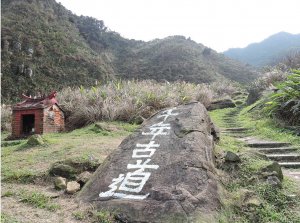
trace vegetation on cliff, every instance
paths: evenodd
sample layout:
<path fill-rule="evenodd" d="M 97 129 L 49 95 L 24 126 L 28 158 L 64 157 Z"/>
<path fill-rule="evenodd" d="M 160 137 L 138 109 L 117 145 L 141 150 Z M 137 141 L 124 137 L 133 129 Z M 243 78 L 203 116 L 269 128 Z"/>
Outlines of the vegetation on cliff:
<path fill-rule="evenodd" d="M 173 81 L 180 80 L 197 83 L 210 82 L 221 79 L 227 79 L 244 83 L 254 79 L 257 75 L 251 68 L 217 53 L 213 50 L 184 37 L 180 36 L 169 37 L 164 39 L 147 42 L 125 39 L 105 26 L 104 22 L 87 16 L 77 16 L 53 0 L 44 1 L 40 0 L 3 0 L 1 6 L 1 17 L 2 21 L 1 44 L 2 56 L 1 60 L 2 76 L 1 91 L 3 101 L 16 100 L 21 93 L 34 95 L 38 93 L 46 94 L 53 90 L 59 90 L 67 86 L 72 87 L 81 85 L 87 87 L 93 86 L 96 82 L 118 79 L 149 79 Z"/>

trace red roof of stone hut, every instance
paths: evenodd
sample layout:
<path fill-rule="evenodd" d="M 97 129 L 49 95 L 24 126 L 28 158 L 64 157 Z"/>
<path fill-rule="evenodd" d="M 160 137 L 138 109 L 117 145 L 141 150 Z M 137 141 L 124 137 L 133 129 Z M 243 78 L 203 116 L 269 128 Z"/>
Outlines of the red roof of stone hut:
<path fill-rule="evenodd" d="M 57 92 L 55 91 L 48 95 L 49 96 L 43 97 L 33 98 L 22 94 L 22 98 L 26 99 L 22 102 L 18 103 L 17 104 L 13 106 L 13 110 L 18 110 L 31 109 L 42 108 L 46 108 L 51 106 L 55 104 L 58 105 L 58 102 L 56 98 L 55 99 Z"/>

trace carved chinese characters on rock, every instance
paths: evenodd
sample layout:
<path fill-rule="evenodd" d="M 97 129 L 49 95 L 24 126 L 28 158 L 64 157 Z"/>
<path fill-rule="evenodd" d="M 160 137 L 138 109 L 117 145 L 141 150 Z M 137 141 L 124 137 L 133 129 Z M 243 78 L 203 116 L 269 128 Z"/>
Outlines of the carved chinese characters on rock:
<path fill-rule="evenodd" d="M 142 132 L 142 137 L 149 137 L 149 143 L 143 143 L 145 144 L 137 143 L 135 147 L 132 152 L 132 162 L 127 165 L 128 173 L 120 173 L 118 177 L 112 179 L 112 183 L 108 186 L 108 190 L 104 192 L 100 192 L 99 197 L 103 199 L 115 198 L 118 199 L 133 199 L 142 200 L 148 197 L 150 193 L 142 194 L 142 190 L 144 186 L 147 182 L 153 172 L 159 168 L 159 165 L 152 163 L 151 158 L 160 149 L 160 145 L 158 142 L 159 137 L 165 137 L 170 134 L 171 126 L 168 122 L 168 117 L 179 115 L 173 110 L 177 108 L 173 108 L 163 112 L 162 114 L 158 116 L 158 122 L 150 126 L 149 127 L 149 131 Z"/>

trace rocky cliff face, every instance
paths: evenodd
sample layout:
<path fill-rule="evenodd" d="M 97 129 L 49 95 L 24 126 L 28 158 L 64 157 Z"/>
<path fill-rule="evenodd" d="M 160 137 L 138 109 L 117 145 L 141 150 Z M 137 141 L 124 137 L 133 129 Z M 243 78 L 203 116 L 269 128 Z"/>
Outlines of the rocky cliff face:
<path fill-rule="evenodd" d="M 215 173 L 213 152 L 214 146 L 214 129 L 206 110 L 201 103 L 193 103 L 172 108 L 159 112 L 144 123 L 138 131 L 124 140 L 116 151 L 111 154 L 97 170 L 89 182 L 80 193 L 78 199 L 87 202 L 93 203 L 100 209 L 113 210 L 123 222 L 188 222 L 201 215 L 201 219 L 210 219 L 206 222 L 213 222 L 213 216 L 220 207 L 220 198 L 218 180 Z"/>

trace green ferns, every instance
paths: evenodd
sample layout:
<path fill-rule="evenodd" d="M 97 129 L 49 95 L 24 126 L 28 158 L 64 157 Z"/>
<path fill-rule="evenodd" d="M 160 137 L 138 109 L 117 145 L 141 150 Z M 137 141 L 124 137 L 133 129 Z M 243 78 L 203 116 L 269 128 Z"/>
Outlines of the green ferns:
<path fill-rule="evenodd" d="M 295 126 L 300 124 L 300 70 L 293 70 L 293 73 L 288 76 L 286 81 L 282 82 L 277 86 L 279 90 L 270 96 L 271 101 L 267 102 L 266 105 L 265 110 L 270 116 L 275 117 L 286 122 L 287 124 Z"/>

